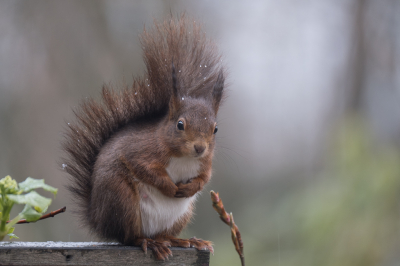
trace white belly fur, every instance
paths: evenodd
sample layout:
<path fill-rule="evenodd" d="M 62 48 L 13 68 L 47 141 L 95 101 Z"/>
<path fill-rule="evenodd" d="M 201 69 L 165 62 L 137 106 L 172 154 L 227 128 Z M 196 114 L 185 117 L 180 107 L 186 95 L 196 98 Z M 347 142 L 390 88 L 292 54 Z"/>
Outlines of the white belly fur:
<path fill-rule="evenodd" d="M 197 193 L 192 197 L 188 198 L 171 198 L 164 195 L 157 189 L 152 186 L 144 184 L 143 189 L 141 192 L 141 198 L 140 205 L 141 209 L 142 231 L 145 236 L 152 237 L 159 233 L 172 227 L 176 221 L 186 213 L 195 199 L 196 199 Z M 170 177 L 174 183 L 182 182 L 184 183 L 188 181 L 188 180 L 197 176 L 200 169 L 200 162 L 197 158 L 181 157 L 180 158 L 172 157 L 166 170 Z"/>

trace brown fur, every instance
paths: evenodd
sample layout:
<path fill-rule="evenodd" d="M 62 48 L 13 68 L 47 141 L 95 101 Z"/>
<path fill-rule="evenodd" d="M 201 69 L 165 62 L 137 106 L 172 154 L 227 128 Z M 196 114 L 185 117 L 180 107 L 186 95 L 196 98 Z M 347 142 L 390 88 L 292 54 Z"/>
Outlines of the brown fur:
<path fill-rule="evenodd" d="M 156 23 L 153 29 L 144 31 L 141 38 L 147 71 L 144 77 L 135 79 L 131 88 L 118 91 L 104 86 L 102 93 L 102 104 L 91 99 L 84 102 L 76 112 L 77 122 L 69 125 L 63 147 L 67 154 L 65 170 L 72 176 L 69 188 L 80 209 L 79 213 L 83 223 L 99 236 L 105 239 L 118 241 L 125 244 L 148 246 L 161 254 L 158 258 L 164 259 L 169 254 L 161 242 L 145 238 L 141 231 L 140 195 L 141 187 L 145 184 L 153 186 L 169 197 L 190 197 L 202 189 L 210 179 L 215 137 L 213 133 L 216 125 L 216 115 L 222 98 L 224 83 L 224 70 L 215 46 L 202 32 L 198 23 L 188 19 L 183 15 L 176 19 L 172 18 L 160 23 Z M 165 170 L 171 157 L 194 156 L 202 155 L 200 175 L 185 184 L 174 184 Z M 163 239 L 171 245 L 188 244 L 201 248 L 206 241 L 194 240 L 176 240 L 175 238 L 191 219 L 193 207 L 170 228 L 154 238 Z M 185 130 L 178 130 L 177 121 L 182 121 Z"/>

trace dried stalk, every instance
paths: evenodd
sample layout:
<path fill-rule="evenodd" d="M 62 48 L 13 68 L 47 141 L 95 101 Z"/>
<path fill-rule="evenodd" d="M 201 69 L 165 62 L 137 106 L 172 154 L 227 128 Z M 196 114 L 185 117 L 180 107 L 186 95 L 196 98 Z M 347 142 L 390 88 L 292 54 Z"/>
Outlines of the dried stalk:
<path fill-rule="evenodd" d="M 66 207 L 64 207 L 55 211 L 53 211 L 40 217 L 38 220 L 42 220 L 50 217 L 53 217 L 58 214 L 66 211 Z M 25 220 L 27 219 L 22 219 L 18 221 L 17 224 L 20 224 L 31 223 Z M 8 220 L 7 223 L 9 222 Z"/>
<path fill-rule="evenodd" d="M 213 208 L 216 210 L 219 215 L 221 220 L 225 223 L 231 227 L 231 235 L 235 248 L 239 255 L 241 260 L 241 266 L 245 266 L 245 263 L 243 249 L 243 244 L 239 230 L 234 221 L 232 213 L 228 214 L 225 210 L 222 201 L 219 197 L 219 193 L 215 193 L 214 191 L 211 191 L 211 199 L 213 204 Z"/>

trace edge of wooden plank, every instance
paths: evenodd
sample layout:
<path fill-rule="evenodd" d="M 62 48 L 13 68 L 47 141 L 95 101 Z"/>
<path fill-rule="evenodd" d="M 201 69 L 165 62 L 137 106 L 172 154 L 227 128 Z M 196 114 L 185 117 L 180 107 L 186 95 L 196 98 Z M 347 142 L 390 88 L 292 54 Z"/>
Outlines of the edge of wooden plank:
<path fill-rule="evenodd" d="M 160 265 L 158 264 L 175 266 L 186 265 L 209 265 L 210 251 L 199 251 L 194 248 L 171 248 L 173 256 L 164 262 L 156 261 L 150 249 L 146 255 L 139 247 L 125 246 L 117 243 L 97 242 L 55 242 L 51 241 L 45 242 L 0 242 L 0 265 L 111 265 Z"/>

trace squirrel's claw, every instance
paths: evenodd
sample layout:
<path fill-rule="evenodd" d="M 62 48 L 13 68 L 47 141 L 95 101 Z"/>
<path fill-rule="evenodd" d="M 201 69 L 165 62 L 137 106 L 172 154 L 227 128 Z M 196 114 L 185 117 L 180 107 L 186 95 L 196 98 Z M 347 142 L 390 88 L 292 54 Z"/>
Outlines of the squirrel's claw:
<path fill-rule="evenodd" d="M 169 256 L 173 256 L 172 252 L 169 248 L 172 244 L 168 241 L 157 241 L 152 239 L 144 238 L 138 240 L 137 245 L 141 246 L 144 253 L 147 254 L 147 249 L 148 247 L 152 251 L 154 256 L 157 260 L 161 260 L 165 261 Z"/>
<path fill-rule="evenodd" d="M 145 239 L 143 239 L 143 241 L 141 245 L 142 249 L 145 254 L 147 254 L 147 240 Z"/>
<path fill-rule="evenodd" d="M 180 182 L 181 183 L 176 184 L 176 185 L 178 189 L 175 194 L 174 197 L 179 198 L 188 197 L 186 191 L 187 186 L 184 185 L 186 184 L 184 184 Z"/>
<path fill-rule="evenodd" d="M 188 197 L 184 191 L 180 190 L 178 190 L 174 196 L 174 197 L 179 198 L 181 198 Z"/>

